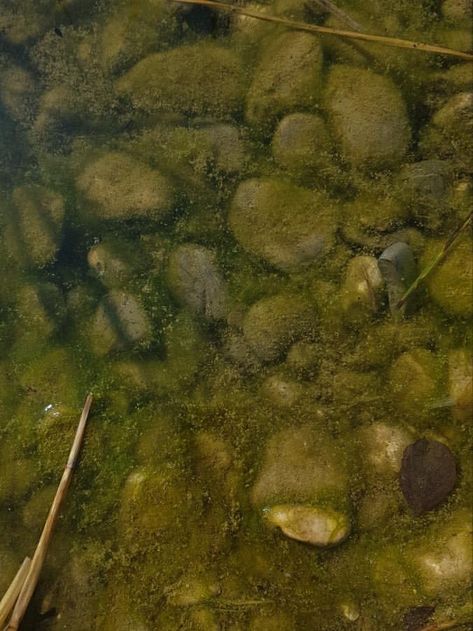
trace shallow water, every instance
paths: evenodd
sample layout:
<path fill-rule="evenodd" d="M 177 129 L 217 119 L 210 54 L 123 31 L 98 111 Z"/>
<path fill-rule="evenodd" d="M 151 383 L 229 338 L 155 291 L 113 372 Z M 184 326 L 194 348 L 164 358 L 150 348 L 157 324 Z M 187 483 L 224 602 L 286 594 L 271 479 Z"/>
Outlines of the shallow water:
<path fill-rule="evenodd" d="M 22 628 L 38 630 L 247 630 L 417 630 L 431 623 L 471 624 L 471 348 L 472 280 L 471 232 L 463 230 L 451 251 L 400 311 L 394 304 L 422 268 L 429 264 L 472 209 L 472 64 L 444 57 L 302 33 L 249 18 L 155 0 L 0 2 L 0 596 L 6 590 L 24 557 L 32 554 L 65 464 L 85 395 L 92 391 L 94 402 L 82 455 L 36 593 Z M 471 51 L 471 1 L 340 0 L 345 17 L 332 17 L 314 1 L 277 0 L 251 5 L 252 9 L 305 22 L 363 30 Z M 376 261 L 389 245 L 407 243 L 385 255 L 390 272 L 383 277 Z M 419 440 L 429 440 L 428 457 Z"/>

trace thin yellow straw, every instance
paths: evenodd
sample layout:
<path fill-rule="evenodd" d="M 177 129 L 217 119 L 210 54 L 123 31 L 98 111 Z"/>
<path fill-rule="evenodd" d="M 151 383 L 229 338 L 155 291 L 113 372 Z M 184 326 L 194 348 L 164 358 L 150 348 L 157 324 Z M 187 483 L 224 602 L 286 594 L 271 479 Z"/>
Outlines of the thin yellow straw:
<path fill-rule="evenodd" d="M 454 57 L 469 61 L 473 61 L 473 54 L 444 47 L 407 40 L 398 38 L 375 35 L 359 32 L 344 30 L 299 22 L 260 13 L 222 2 L 218 2 L 214 0 L 172 0 L 175 2 L 187 4 L 201 5 L 211 7 L 219 10 L 238 14 L 269 22 L 276 23 L 298 30 L 338 36 L 344 38 L 352 39 L 370 42 L 429 53 L 440 54 Z"/>

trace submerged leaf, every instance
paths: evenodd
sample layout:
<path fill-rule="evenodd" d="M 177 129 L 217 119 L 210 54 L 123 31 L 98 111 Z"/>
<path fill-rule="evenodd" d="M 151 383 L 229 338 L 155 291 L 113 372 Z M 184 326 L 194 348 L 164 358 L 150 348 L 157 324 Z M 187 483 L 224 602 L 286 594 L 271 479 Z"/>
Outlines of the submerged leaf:
<path fill-rule="evenodd" d="M 434 440 L 420 439 L 406 448 L 403 455 L 400 476 L 400 486 L 407 503 L 416 516 L 434 508 L 446 499 L 455 486 L 457 475 L 455 459 L 449 448 L 445 445 Z"/>

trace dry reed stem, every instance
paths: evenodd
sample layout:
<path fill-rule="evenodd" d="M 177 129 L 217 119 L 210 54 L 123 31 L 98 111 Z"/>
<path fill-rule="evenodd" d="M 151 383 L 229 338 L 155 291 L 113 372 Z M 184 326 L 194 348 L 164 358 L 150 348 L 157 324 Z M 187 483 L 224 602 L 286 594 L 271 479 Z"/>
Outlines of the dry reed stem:
<path fill-rule="evenodd" d="M 2 628 L 12 611 L 19 594 L 22 588 L 32 560 L 27 556 L 22 563 L 12 582 L 8 588 L 0 603 L 0 628 Z"/>
<path fill-rule="evenodd" d="M 396 309 L 399 310 L 405 303 L 410 296 L 418 287 L 446 257 L 454 246 L 461 235 L 469 225 L 471 223 L 473 216 L 473 210 L 465 220 L 450 236 L 444 245 L 442 249 L 431 263 L 425 268 L 421 272 L 418 276 L 406 291 L 396 305 Z"/>
<path fill-rule="evenodd" d="M 19 595 L 9 623 L 4 631 L 17 631 L 25 614 L 38 582 L 40 574 L 57 519 L 58 519 L 61 506 L 66 494 L 72 478 L 72 474 L 77 462 L 85 431 L 93 396 L 89 394 L 86 399 L 69 456 L 68 460 L 47 518 L 25 580 Z"/>
<path fill-rule="evenodd" d="M 200 5 L 211 7 L 215 9 L 238 14 L 269 22 L 281 24 L 292 29 L 305 31 L 322 34 L 334 35 L 344 38 L 377 43 L 390 46 L 429 53 L 446 55 L 462 59 L 468 61 L 473 61 L 473 54 L 444 47 L 399 38 L 389 37 L 333 28 L 293 21 L 283 18 L 263 14 L 226 3 L 213 0 L 171 0 L 178 3 Z"/>

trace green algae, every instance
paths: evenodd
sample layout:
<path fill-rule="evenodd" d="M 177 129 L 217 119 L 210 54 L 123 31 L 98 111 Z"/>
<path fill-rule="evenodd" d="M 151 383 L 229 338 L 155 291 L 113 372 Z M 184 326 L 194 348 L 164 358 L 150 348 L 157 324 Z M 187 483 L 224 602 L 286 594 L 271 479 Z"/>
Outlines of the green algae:
<path fill-rule="evenodd" d="M 463 386 L 471 338 L 466 325 L 471 312 L 470 242 L 466 238 L 430 279 L 411 316 L 398 324 L 390 319 L 382 286 L 377 306 L 357 302 L 365 279 L 349 271 L 357 259 L 373 261 L 389 243 L 407 238 L 421 266 L 464 213 L 470 196 L 465 178 L 470 169 L 467 112 L 457 94 L 469 89 L 466 66 L 364 44 L 374 62 L 339 42 L 285 32 L 233 17 L 213 27 L 196 11 L 143 0 L 79 6 L 75 2 L 23 4 L 21 20 L 11 23 L 12 9 L 0 1 L 0 25 L 10 43 L 0 93 L 1 273 L 0 284 L 0 590 L 4 590 L 24 556 L 32 551 L 64 464 L 85 392 L 92 391 L 96 400 L 82 456 L 27 628 L 38 628 L 37 611 L 58 610 L 40 624 L 53 631 L 67 624 L 69 629 L 236 629 L 336 631 L 351 628 L 398 630 L 408 608 L 435 605 L 440 613 L 463 615 L 468 564 L 465 508 L 472 488 L 468 391 Z M 398 446 L 426 435 L 449 443 L 462 470 L 456 488 L 444 507 L 416 520 L 408 513 L 397 483 Z M 413 2 L 341 3 L 367 30 L 463 45 L 466 16 L 456 16 L 453 3 Z M 352 524 L 345 542 L 328 550 L 306 546 L 267 526 L 260 507 L 290 500 L 344 513 Z M 173 253 L 182 249 L 212 251 L 212 265 L 225 284 L 229 304 L 211 321 L 171 286 Z M 286 475 L 275 467 L 276 486 L 252 506 L 267 449 L 289 449 L 291 433 L 307 425 L 315 436 L 314 460 L 324 461 L 328 471 L 343 470 L 339 483 L 321 487 L 291 475 L 305 450 L 299 445 L 289 454 Z M 109 352 L 97 355 L 92 335 L 98 312 L 112 290 L 132 295 L 149 327 L 134 345 L 125 313 L 115 313 L 112 345 L 100 326 L 94 334 Z M 311 123 L 282 156 L 278 127 L 293 116 Z M 325 19 L 290 1 L 258 8 L 300 19 Z M 444 580 L 434 581 L 428 563 L 445 568 Z M 12 215 L 11 197 L 23 214 Z"/>

